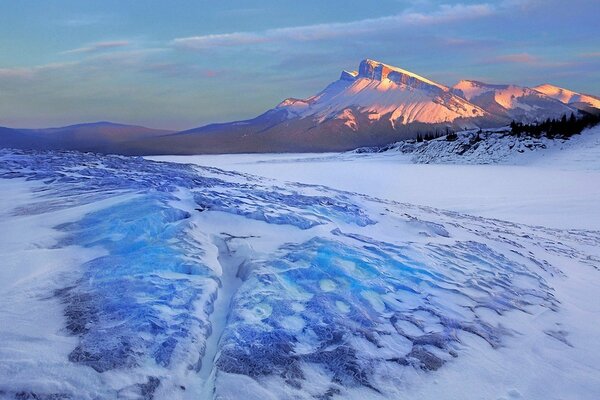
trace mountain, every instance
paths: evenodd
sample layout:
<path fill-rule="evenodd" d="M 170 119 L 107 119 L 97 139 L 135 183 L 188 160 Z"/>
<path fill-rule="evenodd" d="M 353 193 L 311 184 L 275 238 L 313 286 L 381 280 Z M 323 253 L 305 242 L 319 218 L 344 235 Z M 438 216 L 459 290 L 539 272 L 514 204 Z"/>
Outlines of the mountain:
<path fill-rule="evenodd" d="M 136 155 L 283 152 L 313 152 L 344 151 L 366 146 L 379 146 L 414 137 L 419 133 L 430 133 L 479 128 L 494 128 L 508 125 L 511 121 L 532 122 L 559 117 L 594 107 L 600 109 L 600 99 L 549 85 L 530 88 L 513 85 L 494 85 L 466 79 L 453 86 L 448 87 L 406 70 L 366 58 L 360 64 L 357 71 L 342 71 L 340 78 L 315 95 L 305 99 L 289 98 L 253 119 L 208 125 L 176 133 L 142 127 L 102 122 L 41 130 L 28 130 L 0 131 L 0 146 L 82 150 Z"/>
<path fill-rule="evenodd" d="M 366 58 L 361 62 L 357 71 L 343 71 L 339 79 L 314 96 L 304 99 L 288 98 L 272 109 L 253 119 L 221 124 L 213 124 L 166 136 L 127 143 L 122 151 L 134 154 L 177 154 L 267 152 L 308 152 L 341 151 L 364 146 L 378 146 L 413 137 L 419 132 L 428 133 L 439 131 L 506 126 L 512 120 L 531 122 L 577 113 L 579 109 L 575 105 L 535 89 L 513 85 L 493 85 L 465 79 L 451 88 L 408 71 Z"/>
<path fill-rule="evenodd" d="M 529 123 L 550 118 L 555 118 L 567 114 L 576 113 L 577 109 L 559 100 L 534 89 L 513 85 L 494 85 L 471 80 L 463 80 L 451 88 L 453 92 L 490 113 L 498 116 Z"/>
<path fill-rule="evenodd" d="M 415 123 L 430 124 L 452 124 L 458 120 L 490 117 L 484 110 L 451 93 L 448 88 L 408 71 L 367 59 L 362 61 L 357 72 L 343 71 L 339 80 L 333 83 L 320 93 L 306 100 L 288 99 L 279 104 L 276 108 L 288 111 L 289 118 L 313 118 L 320 122 L 335 118 L 344 121 L 344 125 L 356 132 L 361 128 L 359 115 L 366 116 L 369 121 L 367 125 L 383 121 L 393 129 Z"/>
<path fill-rule="evenodd" d="M 480 107 L 455 94 L 450 88 L 408 71 L 365 58 L 360 64 L 358 71 L 343 71 L 339 79 L 314 96 L 304 99 L 288 98 L 272 109 L 254 119 L 229 123 L 207 125 L 170 136 L 132 142 L 124 151 L 136 154 L 163 154 L 167 152 L 178 154 L 260 152 L 306 152 L 341 151 L 363 146 L 374 146 L 412 137 L 418 132 L 429 132 L 437 130 L 498 126 L 509 123 L 510 119 L 491 114 Z"/>
<path fill-rule="evenodd" d="M 600 98 L 592 95 L 578 93 L 567 89 L 548 84 L 544 84 L 533 88 L 537 91 L 571 106 L 587 111 L 591 108 L 600 109 Z"/>
<path fill-rule="evenodd" d="M 139 139 L 167 135 L 173 132 L 165 130 L 154 129 L 141 126 L 120 124 L 102 121 L 103 122 L 87 123 L 60 127 L 41 129 L 20 129 L 0 127 L 0 147 L 8 147 L 34 149 L 59 149 L 104 152 L 118 152 L 121 143 Z"/>

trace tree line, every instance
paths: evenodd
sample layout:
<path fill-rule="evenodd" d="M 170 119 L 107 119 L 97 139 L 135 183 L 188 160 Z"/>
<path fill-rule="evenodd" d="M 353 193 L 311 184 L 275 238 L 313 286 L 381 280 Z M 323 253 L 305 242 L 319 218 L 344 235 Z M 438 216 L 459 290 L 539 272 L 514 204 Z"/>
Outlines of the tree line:
<path fill-rule="evenodd" d="M 429 141 L 432 140 L 445 136 L 448 138 L 449 136 L 453 135 L 455 136 L 454 140 L 456 139 L 456 135 L 452 130 L 451 132 L 447 126 L 444 133 L 440 132 L 436 129 L 436 131 L 434 132 L 422 134 L 421 133 L 417 134 L 416 139 L 417 142 Z"/>
<path fill-rule="evenodd" d="M 572 112 L 569 118 L 565 113 L 561 118 L 549 118 L 542 122 L 538 122 L 527 124 L 520 122 L 512 121 L 510 125 L 511 130 L 510 134 L 517 137 L 524 136 L 539 138 L 543 136 L 550 139 L 557 138 L 568 138 L 574 135 L 579 134 L 585 129 L 600 124 L 600 112 L 595 113 L 580 111 L 579 116 L 577 116 Z M 435 132 L 422 133 L 418 133 L 416 137 L 416 142 L 421 142 L 433 140 L 441 137 L 445 137 L 447 141 L 454 141 L 458 139 L 458 134 L 454 131 L 446 127 L 445 132 L 441 132 L 436 129 Z M 479 134 L 483 132 L 480 128 L 474 141 L 481 140 Z"/>
<path fill-rule="evenodd" d="M 537 138 L 544 136 L 551 139 L 556 138 L 568 138 L 574 135 L 579 134 L 585 129 L 597 125 L 600 121 L 600 113 L 595 113 L 581 112 L 579 119 L 573 112 L 568 119 L 565 113 L 560 119 L 551 119 L 549 118 L 544 121 L 530 124 L 526 124 L 519 122 L 512 121 L 510 125 L 512 135 L 517 136 L 531 136 Z"/>

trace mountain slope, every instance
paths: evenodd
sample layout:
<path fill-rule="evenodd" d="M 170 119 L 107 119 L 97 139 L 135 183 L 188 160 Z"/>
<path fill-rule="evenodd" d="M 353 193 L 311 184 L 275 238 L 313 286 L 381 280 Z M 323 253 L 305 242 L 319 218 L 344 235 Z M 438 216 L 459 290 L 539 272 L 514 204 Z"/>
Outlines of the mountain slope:
<path fill-rule="evenodd" d="M 556 99 L 534 89 L 513 85 L 495 85 L 469 80 L 462 80 L 452 88 L 454 93 L 479 106 L 492 114 L 523 122 L 533 122 L 543 120 L 547 118 L 555 118 L 578 111 L 576 109 Z"/>
<path fill-rule="evenodd" d="M 378 146 L 413 137 L 418 133 L 428 133 L 439 131 L 507 126 L 510 121 L 533 122 L 578 112 L 579 108 L 534 89 L 512 85 L 494 85 L 465 80 L 450 88 L 408 71 L 366 58 L 361 62 L 357 71 L 343 71 L 339 79 L 314 96 L 304 99 L 288 98 L 272 109 L 254 119 L 223 124 L 215 124 L 197 128 L 170 136 L 140 140 L 129 143 L 121 150 L 133 154 L 173 154 L 342 151 L 364 146 Z"/>
<path fill-rule="evenodd" d="M 534 87 L 533 89 L 548 96 L 556 99 L 566 104 L 568 104 L 579 109 L 587 110 L 591 107 L 596 109 L 600 109 L 600 98 L 590 95 L 578 93 L 573 91 L 549 84 L 545 84 Z"/>

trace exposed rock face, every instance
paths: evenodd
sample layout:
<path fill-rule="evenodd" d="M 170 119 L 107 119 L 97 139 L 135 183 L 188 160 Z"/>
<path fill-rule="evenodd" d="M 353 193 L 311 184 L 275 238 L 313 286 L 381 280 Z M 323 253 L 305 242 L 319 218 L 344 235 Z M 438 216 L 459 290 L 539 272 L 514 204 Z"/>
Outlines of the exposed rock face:
<path fill-rule="evenodd" d="M 354 71 L 347 71 L 345 70 L 341 72 L 340 80 L 350 81 L 354 81 L 356 78 L 358 74 L 358 72 Z"/>
<path fill-rule="evenodd" d="M 411 87 L 425 89 L 432 89 L 436 88 L 443 91 L 448 89 L 444 86 L 429 80 L 411 72 L 373 60 L 365 59 L 360 63 L 358 75 L 360 77 L 380 81 L 387 79 L 399 85 L 403 84 Z"/>

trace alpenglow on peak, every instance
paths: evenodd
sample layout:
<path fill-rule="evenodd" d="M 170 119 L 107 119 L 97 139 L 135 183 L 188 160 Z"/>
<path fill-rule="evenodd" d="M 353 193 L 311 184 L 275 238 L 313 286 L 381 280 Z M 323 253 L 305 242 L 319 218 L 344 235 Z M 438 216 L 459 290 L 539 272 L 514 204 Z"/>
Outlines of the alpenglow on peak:
<path fill-rule="evenodd" d="M 446 92 L 448 88 L 421 76 L 406 70 L 367 58 L 361 61 L 359 68 L 357 73 L 350 73 L 345 70 L 342 74 L 342 79 L 347 80 L 362 78 L 365 78 L 380 81 L 387 79 L 397 84 L 403 84 L 409 86 L 423 88 L 428 87 L 437 88 Z"/>

